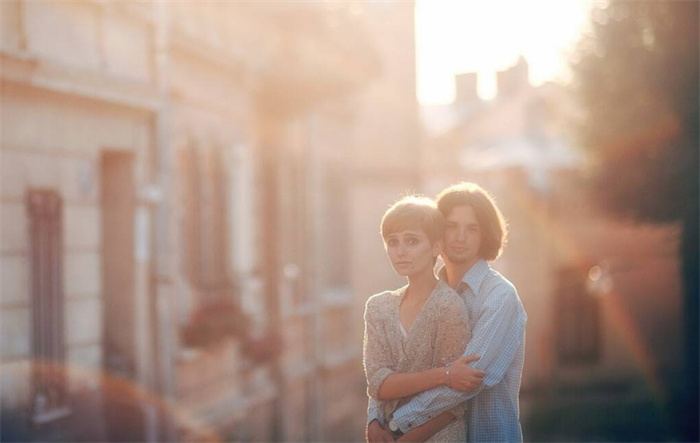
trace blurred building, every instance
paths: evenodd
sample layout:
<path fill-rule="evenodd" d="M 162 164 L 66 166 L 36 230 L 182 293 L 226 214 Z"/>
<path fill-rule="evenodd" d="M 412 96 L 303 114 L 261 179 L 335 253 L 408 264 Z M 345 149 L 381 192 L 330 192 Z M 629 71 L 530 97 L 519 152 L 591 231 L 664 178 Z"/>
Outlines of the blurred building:
<path fill-rule="evenodd" d="M 402 191 L 418 185 L 418 137 L 412 3 L 318 2 L 287 3 L 131 2 L 101 1 L 2 1 L 0 96 L 2 101 L 1 292 L 0 306 L 3 439 L 74 441 L 212 439 L 258 441 L 338 441 L 362 439 L 367 398 L 361 364 L 362 308 L 369 294 L 396 284 L 384 255 L 377 229 L 382 212 Z M 197 325 L 217 323 L 216 309 L 239 314 L 225 318 L 222 328 L 241 329 L 236 337 L 211 342 Z"/>
<path fill-rule="evenodd" d="M 521 58 L 514 66 L 497 74 L 498 96 L 489 102 L 480 100 L 476 92 L 476 73 L 467 73 L 455 77 L 457 94 L 454 104 L 423 109 L 427 135 L 423 177 L 426 189 L 432 196 L 449 184 L 464 181 L 476 181 L 494 195 L 511 228 L 504 254 L 493 265 L 515 284 L 528 314 L 527 341 L 521 400 L 526 440 L 554 440 L 588 438 L 592 433 L 603 439 L 657 438 L 640 430 L 650 425 L 643 420 L 662 422 L 657 412 L 632 418 L 619 411 L 634 411 L 641 398 L 663 408 L 668 397 L 670 381 L 679 374 L 682 364 L 680 320 L 681 293 L 677 255 L 677 226 L 635 225 L 609 219 L 597 206 L 583 179 L 584 160 L 563 135 L 563 118 L 571 109 L 563 87 L 553 84 L 529 86 L 527 62 Z M 545 405 L 556 414 L 541 418 Z M 616 431 L 602 429 L 605 421 L 608 427 L 619 426 Z M 637 419 L 636 431 L 628 428 Z"/>

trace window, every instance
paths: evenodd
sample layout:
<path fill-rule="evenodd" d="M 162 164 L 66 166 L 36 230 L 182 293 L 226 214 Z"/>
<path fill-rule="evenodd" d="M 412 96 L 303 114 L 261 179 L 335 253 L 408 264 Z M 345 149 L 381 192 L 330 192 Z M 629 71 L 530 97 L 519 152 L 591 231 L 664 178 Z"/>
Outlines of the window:
<path fill-rule="evenodd" d="M 16 0 L 5 0 L 0 3 L 0 44 L 3 49 L 11 52 L 22 51 L 26 49 L 26 38 L 24 16 L 25 15 L 23 2 Z"/>
<path fill-rule="evenodd" d="M 279 205 L 278 210 L 279 220 L 275 229 L 277 229 L 279 251 L 278 256 L 281 263 L 283 292 L 287 294 L 282 296 L 290 306 L 297 307 L 304 306 L 308 301 L 308 293 L 304 277 L 307 273 L 307 257 L 309 249 L 308 203 L 307 174 L 306 166 L 302 157 L 297 153 L 285 153 L 285 157 L 280 159 L 278 166 L 278 187 Z"/>
<path fill-rule="evenodd" d="M 232 287 L 228 263 L 228 246 L 227 193 L 228 183 L 219 149 L 198 150 L 191 146 L 181 151 L 180 163 L 182 168 L 183 182 L 184 215 L 183 232 L 185 239 L 185 272 L 193 288 L 205 298 L 230 295 Z"/>
<path fill-rule="evenodd" d="M 324 221 L 327 236 L 324 240 L 324 253 L 328 254 L 325 265 L 327 273 L 326 282 L 330 288 L 344 288 L 348 286 L 348 276 L 350 265 L 349 261 L 351 246 L 350 242 L 349 201 L 347 178 L 343 172 L 342 166 L 337 164 L 328 164 L 329 171 L 325 175 L 326 217 Z"/>
<path fill-rule="evenodd" d="M 32 354 L 35 367 L 33 378 L 33 415 L 35 423 L 44 423 L 68 414 L 67 401 L 66 379 L 63 369 L 65 357 L 64 310 L 62 275 L 63 252 L 62 243 L 62 201 L 58 193 L 52 190 L 30 190 L 27 195 L 27 207 L 29 215 L 30 233 L 31 294 L 32 310 Z"/>
<path fill-rule="evenodd" d="M 230 291 L 230 285 L 228 255 L 227 197 L 228 182 L 220 149 L 212 148 L 203 152 L 204 157 L 203 162 L 204 172 L 202 176 L 202 201 L 201 213 L 203 218 L 201 226 L 205 227 L 202 233 L 203 252 L 205 263 L 203 270 L 204 274 L 202 280 L 209 292 L 223 296 L 227 295 L 226 291 Z"/>
<path fill-rule="evenodd" d="M 556 309 L 555 313 L 557 336 L 557 354 L 559 363 L 563 365 L 594 364 L 600 359 L 600 310 L 598 298 L 586 289 L 587 267 L 566 267 L 558 270 L 555 288 Z"/>

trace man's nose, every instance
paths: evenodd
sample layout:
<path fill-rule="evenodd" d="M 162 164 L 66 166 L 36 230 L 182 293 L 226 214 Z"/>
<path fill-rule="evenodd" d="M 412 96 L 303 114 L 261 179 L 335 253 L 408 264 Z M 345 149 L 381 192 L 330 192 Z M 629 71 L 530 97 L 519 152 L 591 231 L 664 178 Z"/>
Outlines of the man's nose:
<path fill-rule="evenodd" d="M 467 236 L 467 229 L 465 228 L 460 228 L 457 230 L 458 234 L 458 240 L 466 240 Z"/>

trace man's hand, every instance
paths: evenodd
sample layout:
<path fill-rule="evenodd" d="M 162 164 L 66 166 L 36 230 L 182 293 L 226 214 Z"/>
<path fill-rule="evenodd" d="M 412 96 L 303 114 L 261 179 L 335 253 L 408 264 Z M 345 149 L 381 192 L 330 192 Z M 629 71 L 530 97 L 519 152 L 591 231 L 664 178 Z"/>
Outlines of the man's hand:
<path fill-rule="evenodd" d="M 366 438 L 369 443 L 394 443 L 395 439 L 390 431 L 382 426 L 377 420 L 373 420 L 368 426 L 366 432 Z"/>
<path fill-rule="evenodd" d="M 450 387 L 463 392 L 471 391 L 478 388 L 482 385 L 485 372 L 473 368 L 468 364 L 479 359 L 481 357 L 475 356 L 467 356 L 455 360 L 450 366 Z"/>

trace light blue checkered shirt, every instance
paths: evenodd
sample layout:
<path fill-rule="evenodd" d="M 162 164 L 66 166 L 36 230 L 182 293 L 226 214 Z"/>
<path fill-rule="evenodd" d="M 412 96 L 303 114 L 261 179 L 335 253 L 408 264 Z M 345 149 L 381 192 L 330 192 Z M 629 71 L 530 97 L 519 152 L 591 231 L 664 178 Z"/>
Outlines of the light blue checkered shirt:
<path fill-rule="evenodd" d="M 470 399 L 470 405 L 465 415 L 468 442 L 522 442 L 522 434 L 519 418 L 519 394 L 524 357 L 526 314 L 514 286 L 497 272 L 491 269 L 487 262 L 480 260 L 464 276 L 457 290 L 465 299 L 472 328 L 472 337 L 463 355 L 477 355 L 481 358 L 470 365 L 486 373 L 482 387 L 470 392 L 460 392 L 444 386 L 421 393 L 393 413 L 393 419 L 404 433 L 463 402 Z M 439 275 L 444 279 L 444 268 Z"/>

